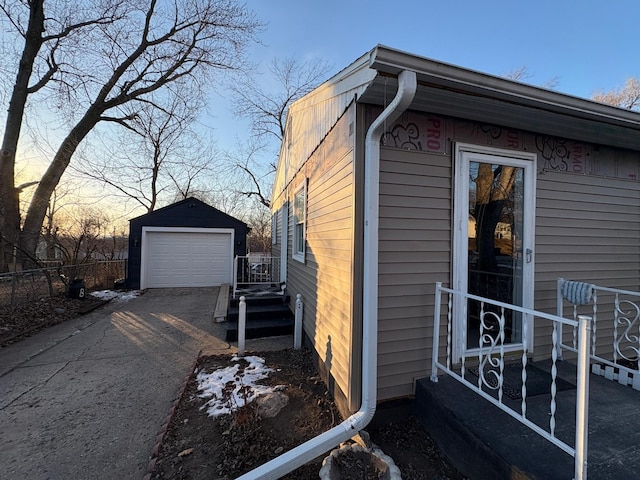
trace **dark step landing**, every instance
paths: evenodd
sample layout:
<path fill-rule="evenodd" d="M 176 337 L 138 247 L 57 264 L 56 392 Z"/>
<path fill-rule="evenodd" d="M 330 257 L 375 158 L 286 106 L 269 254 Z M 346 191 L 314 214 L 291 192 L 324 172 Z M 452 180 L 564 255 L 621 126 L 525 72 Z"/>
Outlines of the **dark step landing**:
<path fill-rule="evenodd" d="M 428 378 L 417 381 L 414 413 L 421 424 L 460 473 L 466 477 L 475 480 L 517 479 L 522 480 L 570 480 L 573 476 L 573 458 L 539 436 L 450 377 L 441 377 L 435 385 Z"/>
<path fill-rule="evenodd" d="M 251 307 L 261 305 L 271 305 L 288 304 L 290 299 L 290 295 L 265 295 L 263 296 L 247 297 L 245 301 L 248 307 Z M 230 298 L 229 305 L 230 309 L 237 309 L 239 304 L 239 297 L 235 298 Z"/>
<path fill-rule="evenodd" d="M 246 302 L 247 306 L 247 313 L 245 329 L 245 338 L 250 339 L 293 334 L 294 326 L 294 317 L 287 303 L 289 296 L 262 296 L 247 298 Z M 228 321 L 225 340 L 229 341 L 237 341 L 238 337 L 238 320 L 239 312 L 238 299 L 233 299 L 231 303 L 227 316 Z"/>
<path fill-rule="evenodd" d="M 439 447 L 462 474 L 474 480 L 516 479 L 521 480 L 570 480 L 574 473 L 574 458 L 471 391 L 451 377 L 441 376 L 436 384 L 425 378 L 417 381 L 414 405 L 414 414 Z M 640 457 L 637 453 L 640 442 L 640 392 L 595 375 L 590 375 L 589 448 L 587 473 L 589 480 L 610 480 L 639 478 Z M 556 435 L 572 446 L 575 434 L 575 389 L 569 389 L 557 393 Z M 539 424 L 548 423 L 550 394 L 540 394 L 527 400 L 527 418 Z M 575 381 L 575 366 L 568 362 L 558 362 L 558 376 L 568 381 Z"/>

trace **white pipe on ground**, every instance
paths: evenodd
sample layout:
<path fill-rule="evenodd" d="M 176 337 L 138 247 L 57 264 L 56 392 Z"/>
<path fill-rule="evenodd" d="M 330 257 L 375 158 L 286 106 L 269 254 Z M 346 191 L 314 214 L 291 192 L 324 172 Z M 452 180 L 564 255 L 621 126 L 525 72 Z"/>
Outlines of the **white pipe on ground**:
<path fill-rule="evenodd" d="M 404 70 L 398 75 L 398 90 L 396 96 L 369 128 L 365 141 L 365 181 L 364 242 L 363 255 L 364 259 L 362 361 L 362 401 L 360 409 L 337 426 L 249 472 L 235 480 L 275 480 L 323 454 L 355 435 L 369 423 L 375 413 L 377 389 L 378 261 L 379 183 L 380 142 L 386 123 L 395 121 L 411 104 L 417 88 L 416 72 Z"/>

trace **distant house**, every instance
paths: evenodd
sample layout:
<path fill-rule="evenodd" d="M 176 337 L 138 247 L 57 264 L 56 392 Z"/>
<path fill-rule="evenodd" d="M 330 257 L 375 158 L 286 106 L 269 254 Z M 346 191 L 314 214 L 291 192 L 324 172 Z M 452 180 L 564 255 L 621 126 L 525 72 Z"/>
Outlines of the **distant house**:
<path fill-rule="evenodd" d="M 245 223 L 218 210 L 195 198 L 189 198 L 130 220 L 128 269 L 126 283 L 127 287 L 137 289 L 177 287 L 202 287 L 231 283 L 233 278 L 232 269 L 234 255 L 246 255 L 246 239 L 248 227 Z"/>
<path fill-rule="evenodd" d="M 589 280 L 636 291 L 640 284 L 640 114 L 450 65 L 379 45 L 290 107 L 273 190 L 273 254 L 281 257 L 282 276 L 293 299 L 300 292 L 304 301 L 304 332 L 306 341 L 317 353 L 319 364 L 343 412 L 353 412 L 359 405 L 363 321 L 377 323 L 378 401 L 413 395 L 415 380 L 428 376 L 432 345 L 435 282 L 440 281 L 462 291 L 498 297 L 521 306 L 554 312 L 557 276 Z M 549 355 L 548 326 L 537 325 L 522 333 L 516 319 L 509 327 L 509 348 L 516 352 L 524 340 L 538 359 Z M 466 348 L 462 320 L 453 319 L 454 359 Z"/>

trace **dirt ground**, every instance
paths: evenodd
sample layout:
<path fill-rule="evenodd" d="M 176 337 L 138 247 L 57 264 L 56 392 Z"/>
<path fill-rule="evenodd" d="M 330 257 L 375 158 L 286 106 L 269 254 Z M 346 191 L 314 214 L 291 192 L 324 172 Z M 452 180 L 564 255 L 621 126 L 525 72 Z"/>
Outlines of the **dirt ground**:
<path fill-rule="evenodd" d="M 49 297 L 43 297 L 27 303 L 21 303 L 15 306 L 5 305 L 0 307 L 0 347 L 17 342 L 46 328 L 76 317 L 101 305 L 104 301 L 89 299 L 82 300 L 69 298 L 65 295 Z"/>
<path fill-rule="evenodd" d="M 342 420 L 324 385 L 312 364 L 310 352 L 306 350 L 288 350 L 257 353 L 274 372 L 258 383 L 269 385 L 285 385 L 284 391 L 290 401 L 275 417 L 265 418 L 260 416 L 254 403 L 234 413 L 212 418 L 201 408 L 205 400 L 199 397 L 194 374 L 190 378 L 183 396 L 160 447 L 152 479 L 233 479 L 340 423 Z M 459 480 L 463 478 L 440 453 L 430 438 L 411 416 L 368 432 L 372 441 L 392 458 L 401 471 L 403 480 Z M 317 478 L 322 462 L 322 457 L 282 477 L 289 480 L 307 480 Z M 229 364 L 229 356 L 200 357 L 196 370 L 208 372 Z M 377 475 L 358 473 L 352 461 L 348 478 L 361 480 L 378 479 Z"/>
<path fill-rule="evenodd" d="M 156 460 L 151 479 L 229 480 L 247 472 L 286 451 L 326 431 L 342 421 L 336 408 L 313 364 L 309 350 L 257 352 L 274 371 L 260 383 L 267 385 L 284 385 L 283 392 L 288 396 L 288 404 L 273 418 L 260 417 L 254 403 L 232 414 L 212 418 L 201 408 L 205 400 L 198 396 L 195 375 L 191 375 L 164 437 L 150 456 Z M 385 423 L 383 427 L 367 429 L 372 441 L 394 460 L 401 472 L 403 480 L 463 480 L 462 476 L 453 468 L 413 417 L 403 415 L 398 421 Z M 0 306 L 0 348 L 19 341 L 48 327 L 75 317 L 104 303 L 70 299 L 65 295 L 37 300 L 14 308 Z M 322 457 L 283 477 L 289 480 L 307 480 L 317 478 L 322 462 Z M 212 370 L 229 363 L 230 355 L 198 358 L 197 370 Z M 349 479 L 361 480 L 378 479 L 375 474 L 358 473 L 354 468 L 355 462 L 350 462 Z"/>

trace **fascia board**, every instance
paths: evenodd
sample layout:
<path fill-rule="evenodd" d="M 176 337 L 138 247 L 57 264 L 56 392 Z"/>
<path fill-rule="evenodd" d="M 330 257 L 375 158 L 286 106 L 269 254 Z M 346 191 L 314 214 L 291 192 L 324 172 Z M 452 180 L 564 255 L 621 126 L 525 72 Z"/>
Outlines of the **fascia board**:
<path fill-rule="evenodd" d="M 496 99 L 538 108 L 544 108 L 554 112 L 623 126 L 640 130 L 640 113 L 565 94 L 467 69 L 379 45 L 371 51 L 369 66 L 382 74 L 397 75 L 401 71 L 407 69 L 417 72 L 419 83 L 455 89 L 471 94 L 479 94 Z"/>

